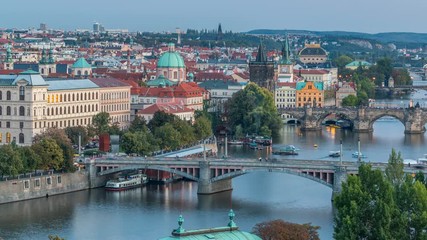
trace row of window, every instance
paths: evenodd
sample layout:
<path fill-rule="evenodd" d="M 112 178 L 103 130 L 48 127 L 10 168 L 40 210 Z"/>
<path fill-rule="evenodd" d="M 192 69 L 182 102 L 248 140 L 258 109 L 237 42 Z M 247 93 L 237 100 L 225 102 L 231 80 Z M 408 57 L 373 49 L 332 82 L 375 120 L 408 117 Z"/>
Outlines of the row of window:
<path fill-rule="evenodd" d="M 303 99 L 304 102 L 308 101 L 312 101 L 311 97 L 306 98 L 305 96 Z M 322 100 L 322 98 L 319 97 L 318 100 L 320 103 Z M 298 101 L 301 102 L 301 97 L 300 98 L 299 96 Z M 313 101 L 316 101 L 316 99 L 317 98 L 313 97 Z"/>
<path fill-rule="evenodd" d="M 129 98 L 129 92 L 110 92 L 108 93 L 102 93 L 101 96 L 101 100 L 109 100 L 120 99 L 124 99 Z"/>
<path fill-rule="evenodd" d="M 110 104 L 106 106 L 102 106 L 101 109 L 101 111 L 105 112 L 122 111 L 127 110 L 125 111 L 129 110 L 128 104 Z"/>
<path fill-rule="evenodd" d="M 283 99 L 276 99 L 276 102 L 295 102 L 295 98 L 285 98 L 287 99 L 281 98 Z"/>
<path fill-rule="evenodd" d="M 25 116 L 25 108 L 24 106 L 20 106 L 19 109 L 19 116 Z M 12 115 L 12 108 L 9 106 L 7 106 L 6 109 L 6 115 L 8 115 L 8 116 Z M 3 115 L 3 109 L 1 105 L 0 108 L 0 115 Z M 14 107 L 14 115 L 17 115 L 17 109 L 18 108 Z"/>
<path fill-rule="evenodd" d="M 19 89 L 19 100 L 24 101 L 25 99 L 25 88 L 24 86 L 20 86 Z M 12 95 L 11 91 L 6 91 L 6 99 L 4 100 L 12 100 Z M 3 100 L 3 91 L 0 90 L 0 100 Z"/>
<path fill-rule="evenodd" d="M 39 188 L 41 186 L 41 182 L 39 178 L 38 179 L 34 179 L 34 188 Z M 30 187 L 30 181 L 32 180 L 25 180 L 24 183 L 24 189 L 29 189 Z M 46 180 L 46 185 L 52 185 L 52 177 L 47 177 Z M 62 176 L 57 176 L 57 184 L 61 184 L 62 182 Z"/>
<path fill-rule="evenodd" d="M 12 128 L 15 126 L 12 126 L 11 122 L 7 121 L 5 127 L 8 128 Z M 19 122 L 19 128 L 22 129 L 24 128 L 24 122 Z M 2 123 L 0 120 L 0 128 L 2 128 Z"/>
<path fill-rule="evenodd" d="M 11 143 L 13 139 L 14 142 L 16 142 L 16 137 L 11 138 L 13 137 L 12 136 L 10 132 L 6 132 L 5 138 L 5 142 L 7 143 Z M 23 144 L 25 139 L 24 140 L 24 135 L 23 133 L 19 133 L 18 138 L 18 143 Z M 3 141 L 3 135 L 4 134 L 0 133 L 0 143 L 4 142 Z"/>
<path fill-rule="evenodd" d="M 92 100 L 98 100 L 98 92 L 86 92 L 84 93 L 76 93 L 52 94 L 48 94 L 47 102 L 49 103 L 66 102 L 83 101 Z M 44 99 L 44 94 L 43 96 L 43 101 Z"/>
<path fill-rule="evenodd" d="M 45 122 L 47 121 L 34 122 L 34 128 L 49 128 L 53 127 L 60 128 L 70 127 L 79 126 L 84 125 L 82 126 L 90 125 L 92 119 L 90 118 L 83 118 L 82 119 L 64 120 L 54 121 L 50 122 L 50 121 Z"/>
<path fill-rule="evenodd" d="M 294 93 L 276 93 L 276 96 L 279 97 L 294 97 L 297 95 Z"/>

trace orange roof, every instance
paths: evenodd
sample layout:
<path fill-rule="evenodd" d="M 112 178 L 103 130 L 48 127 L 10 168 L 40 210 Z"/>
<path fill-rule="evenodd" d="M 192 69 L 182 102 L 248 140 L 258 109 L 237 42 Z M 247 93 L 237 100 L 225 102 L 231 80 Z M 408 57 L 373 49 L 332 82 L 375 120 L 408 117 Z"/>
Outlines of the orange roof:
<path fill-rule="evenodd" d="M 154 114 L 155 112 L 162 111 L 166 113 L 172 114 L 177 113 L 190 112 L 194 112 L 194 110 L 177 103 L 172 103 L 162 104 L 156 103 L 144 109 L 142 109 L 137 112 L 138 115 L 143 114 Z"/>

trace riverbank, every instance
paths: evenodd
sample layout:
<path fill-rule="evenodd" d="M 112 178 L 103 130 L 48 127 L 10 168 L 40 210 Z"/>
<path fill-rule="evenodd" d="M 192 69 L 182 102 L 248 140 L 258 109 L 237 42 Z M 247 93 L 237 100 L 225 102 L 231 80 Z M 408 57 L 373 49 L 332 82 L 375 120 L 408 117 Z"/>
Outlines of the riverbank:
<path fill-rule="evenodd" d="M 15 179 L 3 181 L 0 181 L 0 204 L 8 203 L 27 200 L 38 198 L 47 197 L 54 195 L 63 194 L 88 189 L 90 188 L 89 173 L 84 170 L 83 170 L 72 173 L 55 173 L 39 176 L 33 176 L 26 178 Z"/>

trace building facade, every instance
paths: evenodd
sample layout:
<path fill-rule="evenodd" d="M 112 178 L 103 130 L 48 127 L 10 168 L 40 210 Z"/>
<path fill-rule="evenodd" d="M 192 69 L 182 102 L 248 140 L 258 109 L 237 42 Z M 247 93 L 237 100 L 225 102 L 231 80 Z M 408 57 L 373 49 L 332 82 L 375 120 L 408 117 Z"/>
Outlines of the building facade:
<path fill-rule="evenodd" d="M 321 48 L 320 44 L 305 44 L 305 46 L 299 53 L 299 59 L 302 63 L 307 64 L 314 64 L 325 63 L 327 60 L 327 52 L 322 48 Z"/>
<path fill-rule="evenodd" d="M 156 74 L 158 78 L 161 74 L 166 78 L 172 81 L 178 82 L 182 82 L 186 80 L 187 75 L 186 74 L 186 68 L 184 63 L 184 59 L 182 57 L 179 53 L 175 51 L 175 46 L 172 42 L 168 46 L 168 51 L 162 54 L 162 56 L 158 59 L 157 66 L 157 70 Z"/>
<path fill-rule="evenodd" d="M 115 119 L 124 127 L 128 124 L 129 118 L 130 87 L 122 87 L 123 91 L 121 94 L 124 98 L 119 101 L 112 95 L 107 95 L 106 99 L 101 99 L 101 94 L 105 94 L 107 88 L 102 84 L 97 85 L 95 82 L 88 79 L 52 79 L 46 80 L 37 72 L 29 70 L 16 75 L 0 75 L 0 144 L 10 143 L 13 141 L 20 145 L 31 145 L 33 136 L 42 132 L 51 127 L 62 128 L 77 126 L 87 126 L 92 123 L 92 117 L 102 111 L 101 106 Z M 123 106 L 126 99 L 128 101 L 126 106 Z M 128 109 L 126 114 L 123 110 L 117 109 Z M 107 108 L 104 106 L 111 106 Z"/>
<path fill-rule="evenodd" d="M 335 100 L 337 108 L 342 106 L 342 100 L 346 97 L 350 95 L 356 96 L 357 94 L 356 89 L 355 91 L 354 85 L 353 83 L 345 82 L 339 83 L 339 88 L 336 92 L 336 98 Z"/>
<path fill-rule="evenodd" d="M 307 106 L 323 107 L 324 105 L 324 96 L 323 83 L 319 82 L 301 81 L 296 84 L 296 107 L 303 107 L 309 105 Z"/>

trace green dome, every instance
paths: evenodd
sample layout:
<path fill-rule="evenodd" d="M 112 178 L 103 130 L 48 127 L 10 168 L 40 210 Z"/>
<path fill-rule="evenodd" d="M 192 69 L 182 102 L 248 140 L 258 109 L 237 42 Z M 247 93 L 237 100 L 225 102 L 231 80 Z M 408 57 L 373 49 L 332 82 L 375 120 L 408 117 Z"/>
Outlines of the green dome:
<path fill-rule="evenodd" d="M 185 68 L 184 60 L 180 54 L 174 51 L 174 45 L 172 44 L 168 44 L 169 50 L 163 54 L 162 55 L 159 59 L 157 63 L 157 67 L 160 68 Z"/>

